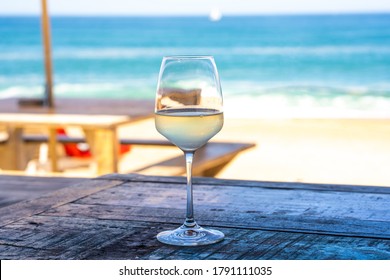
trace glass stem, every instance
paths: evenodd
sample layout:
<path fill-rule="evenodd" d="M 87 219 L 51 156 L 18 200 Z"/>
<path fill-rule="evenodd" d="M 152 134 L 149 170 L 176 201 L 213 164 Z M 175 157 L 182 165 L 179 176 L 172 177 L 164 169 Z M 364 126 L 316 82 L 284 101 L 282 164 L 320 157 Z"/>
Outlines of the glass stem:
<path fill-rule="evenodd" d="M 186 164 L 187 185 L 187 206 L 186 219 L 184 225 L 184 226 L 188 227 L 192 227 L 196 226 L 195 219 L 194 221 L 193 204 L 193 198 L 192 177 L 192 168 L 194 153 L 193 151 L 186 151 L 184 152 L 185 156 Z"/>

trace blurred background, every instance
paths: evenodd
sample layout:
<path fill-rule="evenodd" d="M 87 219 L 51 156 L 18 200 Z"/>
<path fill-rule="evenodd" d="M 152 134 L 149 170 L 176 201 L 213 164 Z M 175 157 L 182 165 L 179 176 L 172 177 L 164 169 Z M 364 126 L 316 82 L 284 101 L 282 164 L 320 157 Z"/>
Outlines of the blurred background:
<path fill-rule="evenodd" d="M 285 1 L 279 0 L 266 2 L 253 0 L 240 1 L 172 0 L 161 1 L 91 0 L 48 0 L 50 20 L 55 97 L 154 99 L 157 79 L 162 56 L 180 54 L 206 54 L 214 56 L 219 70 L 225 101 L 225 126 L 215 139 L 256 142 L 257 147 L 241 155 L 218 176 L 226 178 L 358 184 L 390 185 L 390 54 L 390 2 L 382 0 L 332 0 L 324 2 L 304 0 Z M 38 97 L 43 94 L 45 81 L 40 17 L 42 1 L 36 0 L 0 1 L 0 98 L 19 97 Z M 158 137 L 151 119 L 131 128 L 124 133 Z"/>
<path fill-rule="evenodd" d="M 78 1 L 48 1 L 51 26 L 55 97 L 129 98 L 154 98 L 157 77 L 162 56 L 177 54 L 209 54 L 215 56 L 226 98 L 227 114 L 236 117 L 271 117 L 275 116 L 318 117 L 388 117 L 390 113 L 390 27 L 390 1 L 329 1 L 323 3 L 301 0 L 264 3 L 249 0 L 238 3 L 234 1 L 149 1 L 145 2 L 120 0 Z M 40 22 L 41 5 L 40 0 L 2 1 L 0 8 L 0 98 L 19 96 L 28 97 L 41 95 L 44 87 L 43 55 Z"/>

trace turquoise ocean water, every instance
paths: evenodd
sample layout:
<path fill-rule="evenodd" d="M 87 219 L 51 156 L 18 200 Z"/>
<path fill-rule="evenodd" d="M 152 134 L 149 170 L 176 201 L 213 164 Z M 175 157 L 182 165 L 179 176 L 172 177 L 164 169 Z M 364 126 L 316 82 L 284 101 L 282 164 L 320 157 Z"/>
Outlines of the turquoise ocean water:
<path fill-rule="evenodd" d="M 360 15 L 264 16 L 236 17 L 224 17 L 215 23 L 206 17 L 51 17 L 53 60 L 55 80 L 55 96 L 68 97 L 120 98 L 144 98 L 153 99 L 162 56 L 180 54 L 208 54 L 214 56 L 220 73 L 227 114 L 234 116 L 251 117 L 295 116 L 300 117 L 390 117 L 390 14 L 368 14 Z M 42 95 L 44 84 L 43 56 L 39 17 L 0 17 L 0 98 Z"/>

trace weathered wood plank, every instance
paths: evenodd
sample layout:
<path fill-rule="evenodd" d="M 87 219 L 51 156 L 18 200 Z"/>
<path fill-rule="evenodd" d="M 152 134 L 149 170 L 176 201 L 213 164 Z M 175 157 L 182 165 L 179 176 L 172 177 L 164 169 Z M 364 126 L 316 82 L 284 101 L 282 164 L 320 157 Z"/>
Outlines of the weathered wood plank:
<path fill-rule="evenodd" d="M 192 182 L 196 185 L 201 184 L 210 185 L 235 186 L 261 188 L 289 189 L 293 190 L 297 189 L 325 191 L 352 192 L 377 193 L 390 194 L 390 187 L 350 185 L 326 184 L 303 183 L 299 182 L 284 182 L 262 181 L 241 180 L 229 179 L 221 179 L 202 177 L 194 177 Z M 162 183 L 185 184 L 186 179 L 182 176 L 147 176 L 135 173 L 131 174 L 107 174 L 98 178 L 104 179 L 121 180 L 131 182 L 147 182 Z"/>
<path fill-rule="evenodd" d="M 239 228 L 244 229 L 258 229 L 289 232 L 314 233 L 332 235 L 390 238 L 389 226 L 389 222 L 367 220 L 355 219 L 347 220 L 340 218 L 330 218 L 318 219 L 318 217 L 301 217 L 298 215 L 285 216 L 284 214 L 264 213 L 252 213 L 248 211 L 245 213 L 237 211 L 223 211 L 213 208 L 199 206 L 195 208 L 195 217 L 200 225 L 208 227 L 218 227 L 218 226 Z M 102 205 L 69 204 L 53 209 L 48 210 L 44 215 L 63 217 L 76 217 L 106 219 L 115 219 L 127 221 L 140 221 L 168 223 L 174 223 L 178 226 L 184 222 L 185 214 L 185 209 L 150 208 L 125 206 L 117 207 Z"/>
<path fill-rule="evenodd" d="M 30 216 L 40 213 L 53 207 L 56 207 L 68 203 L 102 190 L 121 184 L 121 181 L 93 180 L 88 180 L 88 181 L 52 192 L 43 195 L 38 198 L 19 202 L 6 207 L 0 208 L 0 227 L 24 218 Z"/>
<path fill-rule="evenodd" d="M 328 192 L 313 190 L 301 190 L 258 188 L 235 186 L 227 186 L 205 185 L 194 185 L 194 193 L 195 205 L 206 205 L 211 208 L 233 211 L 247 212 L 249 214 L 260 212 L 267 214 L 300 215 L 305 216 L 318 216 L 322 218 L 333 217 L 339 217 L 355 219 L 366 219 L 390 222 L 390 196 L 385 194 L 376 194 L 329 191 Z M 93 194 L 77 202 L 87 204 L 115 205 L 124 206 L 154 207 L 176 209 L 184 209 L 185 205 L 179 202 L 186 200 L 185 186 L 178 184 L 165 184 L 142 182 L 132 182 L 123 184 L 115 188 L 97 194 Z"/>
<path fill-rule="evenodd" d="M 52 177 L 30 176 L 6 175 L 0 175 L 0 192 L 4 190 L 8 191 L 12 189 L 31 189 L 31 191 L 40 190 L 45 190 L 53 188 L 58 188 L 65 187 L 71 185 L 75 183 L 80 183 L 89 180 L 85 178 L 65 177 Z"/>
<path fill-rule="evenodd" d="M 156 240 L 155 235 L 159 232 L 173 227 L 173 224 L 162 224 L 139 222 L 128 222 L 113 220 L 80 219 L 66 218 L 58 219 L 54 217 L 35 216 L 3 227 L 0 231 L 0 258 L 5 259 L 390 259 L 390 240 L 367 238 L 328 236 L 316 234 L 309 234 L 228 228 L 216 228 L 226 233 L 226 238 L 218 244 L 193 248 L 189 248 L 163 245 Z"/>
<path fill-rule="evenodd" d="M 0 208 L 24 200 L 33 199 L 42 195 L 42 194 L 57 190 L 78 183 L 88 180 L 83 178 L 51 177 L 16 176 L 4 175 L 0 175 Z"/>
<path fill-rule="evenodd" d="M 390 201 L 390 196 L 383 194 L 352 193 L 344 192 L 329 192 L 310 190 L 269 189 L 228 186 L 197 185 L 194 189 L 195 211 L 199 221 L 210 225 L 220 225 L 247 228 L 254 228 L 304 232 L 312 232 L 347 235 L 390 237 L 390 213 L 389 209 Z M 87 197 L 78 201 L 79 204 L 98 205 L 101 212 L 106 204 L 113 216 L 126 219 L 126 213 L 120 213 L 124 209 L 115 207 L 132 207 L 127 217 L 138 220 L 157 221 L 169 217 L 167 221 L 182 222 L 186 201 L 184 186 L 176 184 L 167 184 L 139 183 L 134 182 L 130 184 L 124 184 L 114 189 Z M 89 215 L 94 215 L 97 208 L 90 206 L 84 211 L 77 209 L 78 214 L 85 212 Z M 72 205 L 66 205 L 70 208 L 79 208 Z M 65 212 L 59 215 L 67 215 Z"/>
<path fill-rule="evenodd" d="M 3 259 L 13 258 L 14 259 L 30 259 L 30 257 L 21 255 L 17 258 L 15 251 L 23 252 L 26 248 L 29 254 L 33 249 L 36 255 L 31 257 L 31 259 L 82 259 L 86 257 L 89 251 L 99 249 L 127 235 L 132 234 L 138 225 L 133 225 L 119 221 L 100 221 L 89 219 L 54 219 L 46 217 L 34 216 L 5 226 L 0 229 L 0 257 Z"/>
<path fill-rule="evenodd" d="M 226 238 L 218 244 L 193 248 L 187 248 L 163 245 L 154 238 L 158 232 L 176 227 L 183 222 L 186 204 L 184 178 L 178 177 L 147 177 L 134 174 L 126 176 L 111 175 L 85 182 L 47 194 L 25 204 L 19 203 L 0 209 L 0 218 L 7 217 L 1 214 L 14 210 L 15 217 L 0 225 L 0 258 L 5 259 L 386 259 L 390 259 L 390 227 L 389 194 L 386 188 L 374 188 L 376 193 L 369 193 L 369 187 L 348 188 L 344 186 L 339 190 L 333 185 L 294 184 L 207 179 L 198 179 L 194 188 L 195 206 L 195 216 L 200 224 L 218 229 L 225 233 Z"/>

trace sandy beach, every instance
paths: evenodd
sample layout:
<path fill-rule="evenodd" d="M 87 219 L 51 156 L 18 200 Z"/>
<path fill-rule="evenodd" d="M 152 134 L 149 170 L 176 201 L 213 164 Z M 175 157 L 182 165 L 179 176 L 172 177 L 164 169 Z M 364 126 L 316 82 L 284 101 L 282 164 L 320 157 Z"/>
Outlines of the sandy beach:
<path fill-rule="evenodd" d="M 211 141 L 256 143 L 255 147 L 241 153 L 218 174 L 216 178 L 288 182 L 383 186 L 390 186 L 390 120 L 381 119 L 253 119 L 225 118 L 224 127 Z M 129 173 L 144 167 L 177 156 L 182 156 L 182 152 L 174 146 L 145 146 L 133 145 L 130 152 L 120 158 L 119 173 Z M 152 118 L 121 127 L 119 131 L 120 138 L 132 138 L 166 140 L 155 129 L 154 120 Z M 96 177 L 92 167 L 71 169 L 57 175 L 76 177 Z M 82 136 L 79 128 L 68 127 L 68 134 L 72 136 Z M 153 169 L 148 175 L 162 175 L 165 171 Z M 29 175 L 46 175 L 39 172 Z"/>
<path fill-rule="evenodd" d="M 226 118 L 223 130 L 212 140 L 219 141 L 231 141 L 254 142 L 258 146 L 240 154 L 216 177 L 220 178 L 254 180 L 341 184 L 390 186 L 390 120 L 326 119 L 234 119 Z M 141 148 L 135 147 L 123 162 L 124 167 L 131 168 L 144 161 L 151 161 L 182 153 L 175 148 Z M 120 131 L 121 136 L 127 136 L 157 139 L 163 139 L 155 129 L 153 120 L 146 120 L 137 124 L 127 127 Z"/>

